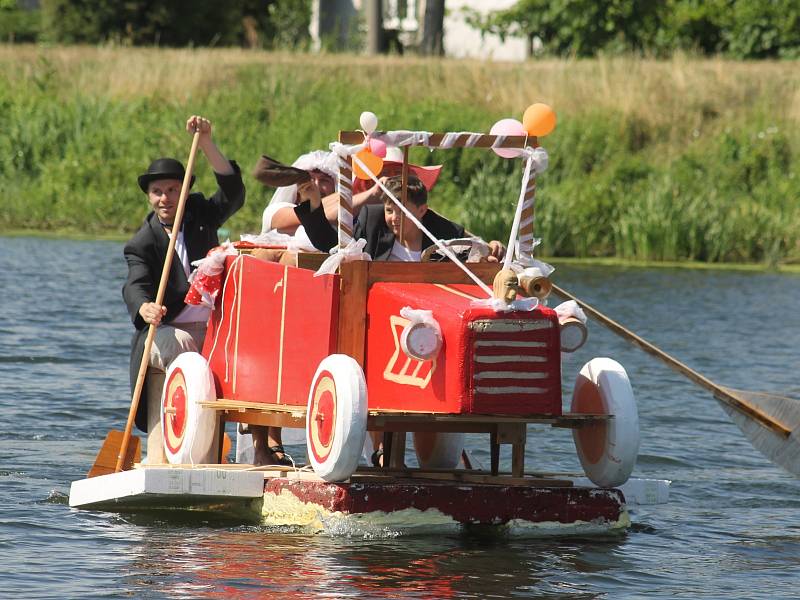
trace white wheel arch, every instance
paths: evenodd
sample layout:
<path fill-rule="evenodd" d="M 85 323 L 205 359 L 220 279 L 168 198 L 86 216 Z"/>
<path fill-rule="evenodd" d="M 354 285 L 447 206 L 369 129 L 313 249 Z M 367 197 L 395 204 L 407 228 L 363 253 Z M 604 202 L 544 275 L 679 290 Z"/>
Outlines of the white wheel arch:
<path fill-rule="evenodd" d="M 177 356 L 167 369 L 161 405 L 161 418 L 165 452 L 170 464 L 209 463 L 209 455 L 214 443 L 218 421 L 216 413 L 213 409 L 200 406 L 200 402 L 216 400 L 216 391 L 212 373 L 204 357 L 196 352 L 186 352 Z"/>
<path fill-rule="evenodd" d="M 594 358 L 584 365 L 577 376 L 573 393 L 571 412 L 576 413 L 596 413 L 613 415 L 610 420 L 573 429 L 573 436 L 578 456 L 588 478 L 599 487 L 616 487 L 626 482 L 631 475 L 637 459 L 640 439 L 638 413 L 631 385 L 625 369 L 617 362 L 609 358 Z"/>
<path fill-rule="evenodd" d="M 367 417 L 367 393 L 365 377 L 362 368 L 352 357 L 342 354 L 333 354 L 322 360 L 312 380 L 309 395 L 306 422 L 306 435 L 308 456 L 316 474 L 326 481 L 342 481 L 348 479 L 356 469 L 365 442 Z"/>

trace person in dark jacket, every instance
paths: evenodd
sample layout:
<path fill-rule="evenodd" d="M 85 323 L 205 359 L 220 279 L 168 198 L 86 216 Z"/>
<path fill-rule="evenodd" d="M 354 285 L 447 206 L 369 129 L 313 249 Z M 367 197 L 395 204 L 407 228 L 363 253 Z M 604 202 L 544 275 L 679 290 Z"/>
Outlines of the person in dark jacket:
<path fill-rule="evenodd" d="M 364 251 L 375 260 L 416 262 L 420 260 L 421 253 L 434 243 L 409 218 L 401 218 L 401 209 L 386 195 L 382 204 L 368 204 L 360 210 L 352 238 L 366 240 Z M 318 191 L 313 182 L 300 185 L 299 192 L 303 201 L 294 209 L 309 238 L 317 249 L 327 252 L 338 243 L 337 232 L 327 221 Z M 412 175 L 408 177 L 406 208 L 435 236 L 441 240 L 460 238 L 470 235 L 462 226 L 447 219 L 429 208 L 427 200 L 427 190 L 419 178 Z M 401 176 L 394 176 L 383 180 L 386 188 L 398 199 L 401 194 Z M 488 261 L 497 261 L 503 257 L 505 250 L 503 244 L 497 241 L 490 241 Z"/>
<path fill-rule="evenodd" d="M 175 158 L 160 158 L 152 162 L 145 173 L 138 177 L 139 188 L 146 194 L 151 211 L 140 228 L 123 248 L 128 267 L 128 276 L 121 292 L 136 331 L 133 336 L 130 366 L 132 389 L 135 385 L 149 325 L 154 324 L 157 328 L 149 359 L 149 366 L 136 417 L 136 427 L 148 433 L 147 460 L 150 465 L 165 462 L 160 414 L 160 404 L 166 370 L 173 359 L 183 351 L 201 351 L 210 308 L 185 304 L 184 299 L 189 288 L 188 278 L 193 268 L 191 263 L 206 256 L 209 250 L 218 245 L 217 229 L 244 205 L 245 189 L 238 165 L 224 156 L 213 141 L 211 121 L 199 116 L 191 116 L 186 123 L 186 130 L 191 134 L 200 131 L 198 146 L 214 171 L 219 187 L 210 198 L 194 191 L 187 198 L 180 232 L 172 232 L 185 172 L 183 165 Z M 171 235 L 177 235 L 175 251 L 162 305 L 155 303 L 158 288 Z"/>

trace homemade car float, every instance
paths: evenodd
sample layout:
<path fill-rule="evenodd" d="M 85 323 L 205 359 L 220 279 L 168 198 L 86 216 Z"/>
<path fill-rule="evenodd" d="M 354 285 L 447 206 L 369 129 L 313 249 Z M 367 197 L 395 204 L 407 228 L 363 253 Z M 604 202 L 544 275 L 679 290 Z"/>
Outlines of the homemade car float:
<path fill-rule="evenodd" d="M 221 283 L 202 353 L 181 354 L 169 368 L 161 407 L 168 466 L 141 465 L 125 444 L 119 462 L 131 467 L 72 483 L 69 505 L 80 508 L 118 511 L 186 508 L 219 511 L 243 507 L 263 523 L 319 531 L 435 531 L 485 526 L 531 535 L 605 534 L 625 531 L 630 524 L 626 502 L 654 503 L 667 501 L 668 481 L 628 479 L 635 465 L 639 443 L 638 413 L 625 368 L 610 358 L 593 358 L 577 373 L 569 412 L 562 411 L 561 353 L 574 351 L 586 341 L 585 316 L 573 301 L 553 309 L 546 306 L 551 267 L 533 258 L 535 175 L 546 168 L 547 155 L 531 135 L 394 131 L 377 133 L 365 125 L 365 131 L 342 132 L 331 148 L 339 156 L 339 248 L 331 256 L 241 244 L 225 258 Z M 373 262 L 363 255 L 353 233 L 352 175 L 377 182 L 381 160 L 369 151 L 375 141 L 403 149 L 403 197 L 410 147 L 495 149 L 524 158 L 522 186 L 504 262 L 463 262 L 463 254 L 483 255 L 478 239 L 433 242 L 437 258 L 429 251 L 420 262 Z M 309 465 L 298 468 L 221 463 L 224 422 L 305 429 Z M 526 471 L 527 424 L 543 424 L 572 430 L 577 453 L 588 480 Z M 489 434 L 489 469 L 472 468 L 464 443 L 466 433 Z M 383 467 L 366 466 L 362 458 L 367 432 L 381 432 L 384 446 Z M 411 433 L 418 466 L 406 466 L 406 433 Z M 511 446 L 510 470 L 500 472 L 501 445 Z"/>

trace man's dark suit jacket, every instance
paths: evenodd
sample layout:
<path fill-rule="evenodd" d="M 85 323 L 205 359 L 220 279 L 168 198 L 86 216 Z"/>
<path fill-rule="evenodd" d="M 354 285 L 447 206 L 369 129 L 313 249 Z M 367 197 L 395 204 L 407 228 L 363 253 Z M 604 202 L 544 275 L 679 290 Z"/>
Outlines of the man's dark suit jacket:
<path fill-rule="evenodd" d="M 155 301 L 158 287 L 169 244 L 169 237 L 154 212 L 150 212 L 135 235 L 125 244 L 124 255 L 128 265 L 128 276 L 121 292 L 136 330 L 132 340 L 130 366 L 131 388 L 134 389 L 143 354 L 148 325 L 137 312 L 143 303 Z M 231 161 L 235 173 L 228 175 L 215 174 L 219 188 L 208 200 L 200 193 L 192 193 L 187 197 L 182 226 L 189 262 L 204 258 L 209 250 L 219 245 L 217 229 L 244 204 L 245 190 L 238 165 Z M 189 283 L 177 252 L 173 258 L 163 301 L 168 310 L 162 323 L 169 324 L 185 306 L 184 299 L 189 289 Z M 147 432 L 147 402 L 145 385 L 140 399 L 136 419 L 136 425 L 141 431 Z"/>
<path fill-rule="evenodd" d="M 354 230 L 354 239 L 364 238 L 367 242 L 364 250 L 375 260 L 388 260 L 396 238 L 385 222 L 383 204 L 363 206 Z M 321 251 L 327 252 L 338 243 L 337 232 L 329 223 L 322 207 L 312 211 L 308 200 L 295 207 L 295 212 L 314 246 Z M 445 240 L 465 237 L 465 231 L 463 227 L 450 221 L 429 209 L 423 215 L 421 222 L 436 238 Z M 427 236 L 423 235 L 421 249 L 424 250 L 434 243 Z"/>

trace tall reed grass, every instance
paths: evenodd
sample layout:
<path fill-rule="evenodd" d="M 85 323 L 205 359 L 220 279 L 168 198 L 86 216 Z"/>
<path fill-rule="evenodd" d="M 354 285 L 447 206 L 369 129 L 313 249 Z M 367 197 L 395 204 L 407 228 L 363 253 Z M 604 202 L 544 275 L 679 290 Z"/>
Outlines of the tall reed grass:
<path fill-rule="evenodd" d="M 536 228 L 545 255 L 604 256 L 654 260 L 753 261 L 773 264 L 800 261 L 800 208 L 796 183 L 799 171 L 800 72 L 794 63 L 744 63 L 676 57 L 668 62 L 626 58 L 572 61 L 549 60 L 512 64 L 408 58 L 278 54 L 235 50 L 176 50 L 70 47 L 0 46 L 0 180 L 5 193 L 0 213 L 0 229 L 29 229 L 127 234 L 139 226 L 147 205 L 134 180 L 152 158 L 166 154 L 185 159 L 190 139 L 181 127 L 188 114 L 203 114 L 213 119 L 217 144 L 248 173 L 262 152 L 289 162 L 306 150 L 326 147 L 340 129 L 355 129 L 361 110 L 376 112 L 382 128 L 439 131 L 487 131 L 499 118 L 518 117 L 533 101 L 549 102 L 557 111 L 560 125 L 542 143 L 550 152 L 550 168 L 538 181 Z M 446 165 L 430 203 L 483 236 L 505 240 L 519 191 L 521 163 L 478 150 L 429 152 L 419 149 L 411 154 L 415 162 Z M 270 193 L 247 175 L 248 205 L 229 222 L 233 232 L 256 232 Z M 214 180 L 206 164 L 199 162 L 198 189 L 211 190 Z"/>

